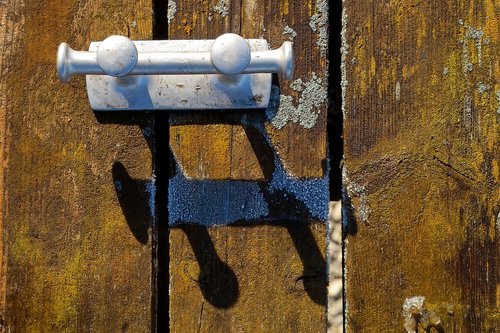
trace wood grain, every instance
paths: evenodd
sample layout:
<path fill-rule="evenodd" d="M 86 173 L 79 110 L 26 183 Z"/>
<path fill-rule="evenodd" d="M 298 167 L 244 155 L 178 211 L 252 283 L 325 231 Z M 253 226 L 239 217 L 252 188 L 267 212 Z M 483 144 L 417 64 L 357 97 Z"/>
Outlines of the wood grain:
<path fill-rule="evenodd" d="M 75 78 L 67 85 L 60 84 L 56 74 L 55 61 L 58 44 L 65 41 L 76 49 L 86 49 L 91 41 L 100 40 L 111 34 L 123 34 L 138 39 L 151 37 L 151 4 L 145 1 L 27 1 L 8 0 L 0 3 L 0 52 L 1 56 L 0 113 L 2 180 L 2 267 L 1 328 L 6 332 L 147 332 L 152 330 L 152 256 L 151 233 L 152 217 L 150 213 L 148 188 L 152 174 L 150 127 L 152 123 L 150 115 L 129 114 L 125 117 L 111 114 L 94 114 L 89 106 L 83 77 Z"/>
<path fill-rule="evenodd" d="M 295 74 L 294 78 L 308 82 L 314 73 L 322 81 L 322 85 L 326 87 L 326 51 L 327 45 L 323 45 L 323 52 L 317 42 L 319 32 L 313 31 L 310 26 L 311 17 L 318 11 L 315 1 L 298 2 L 261 0 L 253 1 L 176 1 L 177 12 L 169 27 L 169 35 L 171 39 L 184 39 L 197 38 L 202 39 L 215 38 L 226 32 L 235 32 L 246 38 L 266 38 L 273 48 L 279 47 L 283 41 L 288 40 L 284 32 L 285 26 L 292 26 L 298 36 L 294 40 L 294 50 L 297 56 Z M 230 116 L 222 123 L 224 117 L 207 111 L 204 116 L 194 115 L 199 123 L 189 126 L 184 123 L 194 123 L 192 114 L 174 113 L 171 118 L 171 147 L 177 162 L 182 168 L 187 177 L 193 179 L 229 179 L 262 180 L 267 179 L 259 164 L 255 149 L 248 140 L 238 140 L 244 135 L 242 123 L 235 123 L 234 116 Z M 288 174 L 301 178 L 316 178 L 324 176 L 326 165 L 326 91 L 323 100 L 312 112 L 317 114 L 318 118 L 312 128 L 306 128 L 293 121 L 286 122 L 283 128 L 276 128 L 265 116 L 261 110 L 254 111 L 254 115 L 259 118 L 260 123 L 266 123 L 267 133 Z M 293 97 L 295 104 L 299 104 L 300 92 L 290 87 L 291 82 L 280 82 L 281 94 Z M 219 4 L 226 4 L 228 13 L 222 16 L 217 10 Z M 327 13 L 327 5 L 323 3 L 322 14 L 326 19 Z M 209 157 L 205 156 L 215 149 L 211 146 L 217 146 L 218 152 Z M 327 34 L 327 26 L 323 25 L 321 30 Z M 228 167 L 232 161 L 239 161 L 234 166 Z M 185 151 L 186 145 L 190 146 L 190 154 Z"/>
<path fill-rule="evenodd" d="M 278 81 L 281 96 L 290 96 L 292 107 L 282 109 L 288 117 L 301 103 L 300 98 L 316 92 L 315 107 L 301 109 L 297 118 L 286 118 L 280 122 L 262 110 L 220 112 L 174 113 L 170 115 L 170 143 L 174 164 L 172 179 L 179 179 L 179 172 L 186 179 L 181 182 L 171 180 L 169 191 L 171 222 L 178 224 L 170 230 L 170 331 L 175 332 L 318 332 L 326 331 L 326 265 L 325 260 L 326 228 L 324 222 L 305 213 L 304 204 L 285 188 L 271 193 L 268 189 L 279 165 L 299 189 L 308 181 L 313 181 L 317 193 L 326 193 L 324 208 L 326 216 L 328 201 L 326 171 L 326 45 L 318 46 L 320 28 L 311 30 L 311 18 L 321 16 L 321 32 L 327 34 L 327 1 L 317 1 L 323 5 L 319 10 L 315 1 L 260 0 L 256 1 L 206 1 L 177 0 L 175 14 L 169 25 L 169 39 L 214 38 L 225 32 L 238 33 L 247 38 L 266 38 L 274 49 L 291 36 L 283 33 L 287 25 L 298 33 L 294 40 L 297 59 L 295 79 L 301 79 L 317 90 L 305 92 L 291 87 L 292 82 Z M 193 183 L 200 184 L 203 195 L 194 192 L 187 210 L 204 212 L 191 221 L 173 220 L 172 202 L 177 202 L 181 191 L 185 194 Z M 235 188 L 247 189 L 255 185 L 257 191 L 247 197 L 249 201 L 261 196 L 268 212 L 261 217 L 241 218 L 251 210 L 245 201 L 238 207 L 231 204 L 249 192 L 239 193 Z M 225 196 L 225 206 L 210 205 L 214 197 Z M 310 126 L 304 126 L 303 116 L 313 118 Z M 206 227 L 201 225 L 223 224 L 229 221 L 237 224 Z M 241 216 L 231 221 L 226 216 Z M 278 101 L 287 99 L 277 96 Z M 181 222 L 196 223 L 188 225 Z"/>
<path fill-rule="evenodd" d="M 500 325 L 499 301 L 499 218 L 500 200 L 499 181 L 500 121 L 499 102 L 500 6 L 494 1 L 431 2 L 427 1 L 354 1 L 345 2 L 343 57 L 344 75 L 344 117 L 345 159 L 344 163 L 345 211 L 344 219 L 348 224 L 346 239 L 346 316 L 348 332 L 403 332 L 407 331 L 454 332 L 497 332 Z M 416 296 L 426 297 L 418 306 L 406 310 L 406 325 L 402 306 L 416 300 Z"/>

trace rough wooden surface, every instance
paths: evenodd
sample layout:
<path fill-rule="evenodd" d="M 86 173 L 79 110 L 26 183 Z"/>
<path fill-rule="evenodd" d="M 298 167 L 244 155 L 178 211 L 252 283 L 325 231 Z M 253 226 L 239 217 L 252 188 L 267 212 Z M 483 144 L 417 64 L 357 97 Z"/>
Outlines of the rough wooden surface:
<path fill-rule="evenodd" d="M 321 86 L 326 87 L 327 11 L 326 1 L 319 0 L 318 5 L 312 0 L 302 2 L 284 1 L 186 1 L 176 1 L 176 12 L 171 21 L 169 28 L 169 39 L 200 39 L 217 38 L 221 33 L 232 32 L 238 33 L 247 38 L 266 38 L 273 48 L 279 47 L 285 39 L 294 41 L 294 50 L 297 55 L 295 77 L 307 83 L 315 76 L 321 81 Z M 258 161 L 257 153 L 245 134 L 240 120 L 238 124 L 231 123 L 231 117 L 221 124 L 223 117 L 218 117 L 212 113 L 198 121 L 203 123 L 187 126 L 181 122 L 193 122 L 193 115 L 173 114 L 171 132 L 171 148 L 178 163 L 188 178 L 199 179 L 235 179 L 266 180 L 266 175 Z M 287 173 L 296 177 L 324 177 L 326 165 L 326 92 L 318 98 L 318 107 L 297 113 L 295 120 L 282 121 L 278 123 L 266 122 L 266 129 L 274 148 L 280 156 Z M 305 96 L 303 92 L 289 87 L 292 82 L 280 81 L 281 94 L 293 97 L 295 106 L 308 103 L 299 103 L 299 98 Z M 319 18 L 314 31 L 310 27 L 311 18 L 316 13 Z M 255 115 L 264 123 L 266 118 L 263 112 L 256 111 Z M 286 26 L 292 28 L 298 36 L 292 39 L 293 32 L 286 34 Z M 190 153 L 186 152 L 185 145 L 190 145 Z M 210 118 L 215 118 L 215 124 L 210 124 Z M 324 92 L 319 89 L 315 92 L 320 95 Z M 326 35 L 319 39 L 320 32 Z M 310 119 L 310 123 L 304 124 Z"/>
<path fill-rule="evenodd" d="M 500 5 L 493 1 L 368 1 L 354 0 L 345 2 L 343 55 L 345 100 L 345 143 L 344 185 L 346 190 L 344 218 L 348 224 L 346 242 L 347 332 L 408 332 L 417 331 L 444 332 L 497 332 L 500 325 L 499 263 L 500 179 L 499 169 L 500 135 L 500 83 Z"/>
<path fill-rule="evenodd" d="M 58 82 L 55 66 L 56 51 L 59 43 L 65 41 L 76 49 L 86 49 L 92 40 L 100 40 L 113 33 L 129 35 L 133 38 L 148 38 L 151 34 L 151 4 L 146 1 L 94 0 L 76 1 L 25 1 L 7 0 L 0 3 L 0 54 L 1 58 L 0 111 L 1 162 L 2 240 L 1 329 L 9 332 L 151 332 L 152 294 L 152 253 L 148 186 L 152 173 L 150 145 L 151 116 L 127 114 L 127 116 L 94 114 L 89 106 L 83 77 L 74 78 L 68 86 Z"/>
<path fill-rule="evenodd" d="M 327 212 L 328 199 L 326 172 L 326 73 L 327 1 L 201 1 L 179 0 L 171 2 L 169 33 L 170 39 L 213 38 L 225 32 L 236 32 L 248 38 L 266 38 L 274 49 L 290 38 L 294 40 L 297 57 L 295 79 L 302 79 L 304 84 L 280 81 L 281 97 L 275 96 L 274 101 L 281 104 L 270 111 L 179 113 L 171 113 L 170 146 L 175 161 L 169 191 L 171 221 L 182 224 L 170 230 L 170 328 L 172 332 L 318 332 L 326 331 L 326 272 L 325 253 L 326 227 L 324 222 L 310 222 L 307 205 L 284 187 L 274 192 L 269 190 L 269 184 L 283 168 L 282 176 L 291 178 L 295 187 L 304 193 L 308 183 L 327 196 L 318 195 L 319 209 Z M 192 205 L 184 209 L 204 214 L 178 214 L 175 203 L 180 195 L 188 192 L 193 185 Z M 260 196 L 263 202 L 253 206 L 244 200 L 238 208 L 233 203 L 245 196 L 252 200 Z M 267 206 L 261 215 L 244 215 L 254 209 L 259 211 L 260 205 Z M 198 224 L 225 224 L 237 220 L 237 225 L 207 227 Z M 225 205 L 211 204 L 220 197 L 225 197 Z M 265 224 L 280 219 L 280 224 Z M 184 221 L 199 225 L 182 225 Z M 182 220 L 187 215 L 191 220 Z"/>

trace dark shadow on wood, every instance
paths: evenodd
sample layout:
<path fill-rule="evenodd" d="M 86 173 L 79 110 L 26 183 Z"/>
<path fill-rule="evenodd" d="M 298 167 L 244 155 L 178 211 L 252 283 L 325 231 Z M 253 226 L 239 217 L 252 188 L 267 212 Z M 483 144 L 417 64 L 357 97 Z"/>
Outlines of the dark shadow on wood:
<path fill-rule="evenodd" d="M 355 236 L 357 232 L 358 227 L 357 226 L 357 222 L 354 210 L 352 204 L 351 199 L 347 193 L 345 188 L 342 193 L 342 222 L 343 220 L 342 229 L 343 240 L 349 235 Z"/>
<path fill-rule="evenodd" d="M 148 188 L 150 181 L 146 180 L 136 180 L 131 178 L 122 163 L 118 162 L 114 162 L 112 169 L 112 175 L 115 188 L 120 205 L 128 226 L 135 238 L 142 244 L 147 244 L 149 236 L 150 223 L 152 219 L 151 212 L 149 205 L 149 193 Z"/>
<path fill-rule="evenodd" d="M 235 304 L 239 295 L 239 286 L 237 278 L 233 270 L 224 262 L 220 258 L 217 253 L 206 227 L 195 225 L 183 225 L 178 227 L 185 232 L 200 267 L 200 273 L 197 282 L 205 299 L 214 306 L 218 308 L 228 308 Z"/>
<path fill-rule="evenodd" d="M 276 166 L 276 156 L 273 148 L 272 148 L 263 134 L 264 129 L 245 124 L 243 124 L 243 128 L 251 146 L 255 154 L 263 173 L 265 180 L 271 180 Z M 263 112 L 257 112 L 247 115 L 250 119 L 249 123 L 259 123 L 263 124 L 265 119 Z"/>
<path fill-rule="evenodd" d="M 252 110 L 250 111 L 235 111 L 230 114 L 213 111 L 209 111 L 202 113 L 193 113 L 188 117 L 184 117 L 184 114 L 177 118 L 174 113 L 170 124 L 188 124 L 213 124 L 218 123 L 238 125 L 242 126 L 254 151 L 266 181 L 256 182 L 264 198 L 269 210 L 269 217 L 256 220 L 250 220 L 238 221 L 230 225 L 231 227 L 259 225 L 267 225 L 286 228 L 290 235 L 304 267 L 302 276 L 297 277 L 297 282 L 302 281 L 304 289 L 312 301 L 326 307 L 327 297 L 327 268 L 326 261 L 322 254 L 310 228 L 310 222 L 315 221 L 310 215 L 305 204 L 292 193 L 285 190 L 269 190 L 269 184 L 276 169 L 277 155 L 266 136 L 264 126 L 266 117 L 263 110 Z M 175 226 L 183 229 L 187 234 L 201 268 L 224 264 L 218 258 L 205 226 L 199 226 L 178 222 Z M 213 291 L 204 290 L 205 286 L 214 284 L 218 272 L 225 272 L 226 276 L 218 277 L 221 281 L 230 280 L 231 272 L 229 267 L 221 266 L 221 268 L 209 270 L 211 274 L 204 283 L 200 283 L 200 289 L 207 300 L 215 306 L 230 305 L 225 297 L 237 297 L 235 290 L 230 290 L 228 295 L 221 295 L 222 299 L 216 299 Z M 171 170 L 178 170 L 177 166 L 171 166 Z M 237 280 L 228 283 L 237 285 Z M 211 180 L 206 180 L 206 182 L 218 182 Z M 236 298 L 230 300 L 235 303 Z"/>
<path fill-rule="evenodd" d="M 296 280 L 297 283 L 301 279 L 305 290 L 311 299 L 316 303 L 320 305 L 326 306 L 327 302 L 327 272 L 326 261 L 321 252 L 315 239 L 308 223 L 302 222 L 289 222 L 284 225 L 289 233 L 302 262 L 303 266 L 303 275 Z"/>

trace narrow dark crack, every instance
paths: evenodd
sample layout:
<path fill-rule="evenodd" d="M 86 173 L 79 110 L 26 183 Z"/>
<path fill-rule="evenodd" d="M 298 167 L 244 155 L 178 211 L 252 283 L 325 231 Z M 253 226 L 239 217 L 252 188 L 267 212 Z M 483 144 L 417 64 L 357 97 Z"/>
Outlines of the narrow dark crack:
<path fill-rule="evenodd" d="M 448 176 L 452 177 L 453 175 L 452 176 L 453 173 L 460 176 L 473 183 L 482 187 L 490 188 L 488 187 L 491 187 L 470 176 L 461 171 L 449 163 L 445 162 L 436 156 L 433 156 L 433 159 L 443 166 L 448 170 Z"/>

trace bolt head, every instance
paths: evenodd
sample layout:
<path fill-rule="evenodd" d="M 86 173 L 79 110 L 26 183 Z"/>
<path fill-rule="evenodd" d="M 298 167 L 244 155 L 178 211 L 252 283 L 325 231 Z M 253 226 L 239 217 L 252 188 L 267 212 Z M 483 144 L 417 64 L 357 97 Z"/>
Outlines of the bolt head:
<path fill-rule="evenodd" d="M 98 66 L 108 75 L 118 77 L 128 75 L 135 67 L 138 60 L 138 52 L 134 43 L 126 37 L 114 35 L 105 39 L 98 47 L 96 56 Z"/>
<path fill-rule="evenodd" d="M 211 50 L 211 61 L 214 67 L 222 74 L 231 75 L 240 74 L 246 69 L 250 62 L 251 58 L 251 52 L 250 47 L 247 41 L 239 35 L 231 33 L 220 35 L 213 43 Z"/>

